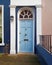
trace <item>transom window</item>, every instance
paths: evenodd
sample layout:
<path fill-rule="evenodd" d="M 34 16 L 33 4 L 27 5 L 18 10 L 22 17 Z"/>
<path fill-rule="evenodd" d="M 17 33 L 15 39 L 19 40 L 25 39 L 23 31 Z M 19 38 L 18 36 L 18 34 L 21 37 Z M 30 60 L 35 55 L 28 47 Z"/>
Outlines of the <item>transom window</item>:
<path fill-rule="evenodd" d="M 0 44 L 1 46 L 4 42 L 4 41 L 3 37 L 4 39 L 3 34 L 4 36 L 3 32 L 3 28 L 4 30 L 3 25 L 3 5 L 0 5 Z"/>
<path fill-rule="evenodd" d="M 26 8 L 22 8 L 22 12 L 21 10 L 19 17 L 21 19 L 32 19 L 33 17 L 32 11 L 30 9 Z"/>

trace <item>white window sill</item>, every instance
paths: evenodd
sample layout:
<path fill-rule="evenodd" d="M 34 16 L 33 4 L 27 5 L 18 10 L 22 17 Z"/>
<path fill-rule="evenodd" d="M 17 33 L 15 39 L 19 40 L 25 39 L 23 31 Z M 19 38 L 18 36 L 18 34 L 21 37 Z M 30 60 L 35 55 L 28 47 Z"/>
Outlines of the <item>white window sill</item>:
<path fill-rule="evenodd" d="M 4 46 L 5 44 L 4 43 L 0 43 L 0 46 Z"/>

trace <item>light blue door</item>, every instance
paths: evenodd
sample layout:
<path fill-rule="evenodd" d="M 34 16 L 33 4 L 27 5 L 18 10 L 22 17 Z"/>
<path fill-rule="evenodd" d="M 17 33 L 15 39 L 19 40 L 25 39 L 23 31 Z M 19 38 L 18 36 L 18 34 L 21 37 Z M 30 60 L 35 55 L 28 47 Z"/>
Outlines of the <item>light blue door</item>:
<path fill-rule="evenodd" d="M 18 24 L 19 30 L 19 35 L 18 33 L 19 37 L 18 40 L 19 38 L 19 44 L 18 42 L 19 46 L 18 44 L 19 48 L 19 52 L 21 53 L 22 52 L 27 53 L 25 52 L 29 53 L 33 53 L 34 49 L 34 45 L 33 47 L 34 43 L 34 35 L 33 37 L 34 33 L 33 35 L 34 31 L 33 28 L 34 30 L 33 26 L 34 28 L 33 24 L 34 25 L 33 21 L 34 22 L 33 18 L 33 14 L 31 10 L 30 12 L 30 9 L 31 8 L 26 8 L 24 9 L 21 10 L 23 11 L 19 10 L 21 11 L 19 15 L 19 19 L 18 23 L 20 24 Z M 33 10 L 33 8 L 31 9 L 32 10 Z M 28 11 L 28 9 L 29 9 L 29 10 Z"/>
<path fill-rule="evenodd" d="M 20 20 L 20 27 L 19 40 L 19 52 L 33 52 L 33 20 Z"/>

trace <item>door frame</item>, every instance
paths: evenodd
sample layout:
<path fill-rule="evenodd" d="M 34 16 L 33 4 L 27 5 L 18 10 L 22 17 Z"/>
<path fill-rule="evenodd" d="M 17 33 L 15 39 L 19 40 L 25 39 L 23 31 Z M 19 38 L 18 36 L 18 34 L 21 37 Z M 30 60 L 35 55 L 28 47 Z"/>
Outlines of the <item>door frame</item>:
<path fill-rule="evenodd" d="M 24 6 L 31 9 L 33 8 L 33 53 L 34 55 L 35 47 L 34 49 L 35 45 L 35 40 L 34 42 L 35 39 L 36 34 L 35 36 L 36 29 L 35 31 L 36 26 L 35 28 L 36 21 L 35 17 L 36 19 L 36 11 L 35 7 L 31 6 L 33 7 Z M 17 15 L 17 21 L 18 19 L 17 24 L 17 30 L 18 28 L 17 33 L 17 53 L 21 53 L 19 51 L 19 18 L 20 10 L 25 7 L 22 7 L 18 10 Z M 25 52 L 24 51 L 24 53 L 25 53 Z"/>

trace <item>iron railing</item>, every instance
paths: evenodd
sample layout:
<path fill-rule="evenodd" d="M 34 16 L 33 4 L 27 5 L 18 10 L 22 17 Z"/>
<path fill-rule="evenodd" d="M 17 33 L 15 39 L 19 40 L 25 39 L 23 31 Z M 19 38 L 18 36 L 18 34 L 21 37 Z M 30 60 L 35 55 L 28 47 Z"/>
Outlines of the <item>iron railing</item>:
<path fill-rule="evenodd" d="M 51 53 L 52 53 L 52 35 L 40 35 L 40 45 L 42 45 L 45 49 Z"/>

